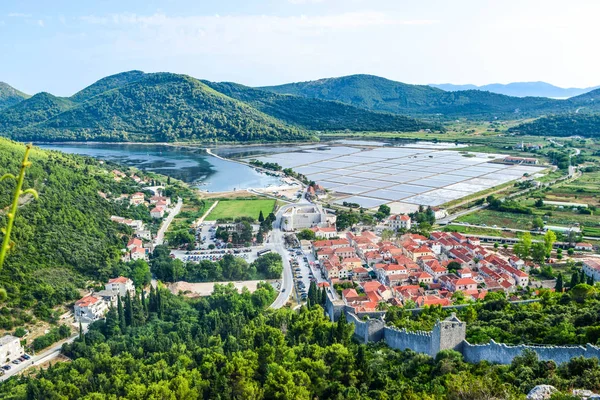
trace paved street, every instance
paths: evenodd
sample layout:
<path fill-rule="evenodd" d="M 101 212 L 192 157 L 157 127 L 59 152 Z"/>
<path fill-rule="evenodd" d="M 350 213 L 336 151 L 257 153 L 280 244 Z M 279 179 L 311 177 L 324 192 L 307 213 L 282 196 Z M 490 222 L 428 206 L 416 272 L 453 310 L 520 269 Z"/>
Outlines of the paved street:
<path fill-rule="evenodd" d="M 289 260 L 289 254 L 285 247 L 284 236 L 284 232 L 280 229 L 281 223 L 281 218 L 284 212 L 291 207 L 292 207 L 304 204 L 311 204 L 305 198 L 305 194 L 304 192 L 298 203 L 291 204 L 283 206 L 276 212 L 276 220 L 273 225 L 273 230 L 269 236 L 269 241 L 266 246 L 277 252 L 282 256 L 283 264 L 283 272 L 281 290 L 278 296 L 271 305 L 271 308 L 277 309 L 283 307 L 291 294 L 293 287 L 293 280 L 292 269 Z"/>
<path fill-rule="evenodd" d="M 183 202 L 181 198 L 178 198 L 178 202 L 169 214 L 166 219 L 162 224 L 155 238 L 154 242 L 155 246 L 158 245 L 162 245 L 164 242 L 164 237 L 165 233 L 175 217 L 181 210 Z"/>
<path fill-rule="evenodd" d="M 10 363 L 12 368 L 10 370 L 6 371 L 4 375 L 0 377 L 0 382 L 4 381 L 12 376 L 16 375 L 33 366 L 38 366 L 52 360 L 60 355 L 61 350 L 63 343 L 71 343 L 79 337 L 79 332 L 77 331 L 74 335 L 70 337 L 65 341 L 61 341 L 55 344 L 38 354 L 32 356 L 31 359 L 17 365 Z M 87 324 L 83 324 L 84 332 L 87 332 Z"/>

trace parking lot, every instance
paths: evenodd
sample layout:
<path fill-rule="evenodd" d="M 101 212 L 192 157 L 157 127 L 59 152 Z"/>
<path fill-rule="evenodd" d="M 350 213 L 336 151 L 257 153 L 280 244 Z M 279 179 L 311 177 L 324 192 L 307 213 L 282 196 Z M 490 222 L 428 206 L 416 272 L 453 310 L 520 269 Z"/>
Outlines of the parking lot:
<path fill-rule="evenodd" d="M 288 250 L 289 252 L 289 259 L 292 267 L 294 278 L 294 287 L 297 294 L 296 299 L 298 301 L 305 301 L 306 299 L 311 281 L 318 283 L 325 281 L 319 269 L 314 264 L 314 257 L 310 254 L 305 254 L 298 248 L 292 248 Z"/>
<path fill-rule="evenodd" d="M 31 356 L 27 354 L 23 354 L 23 355 L 16 359 L 2 366 L 1 367 L 0 372 L 0 376 L 4 375 L 7 371 L 9 371 L 14 367 L 19 365 L 31 359 Z"/>

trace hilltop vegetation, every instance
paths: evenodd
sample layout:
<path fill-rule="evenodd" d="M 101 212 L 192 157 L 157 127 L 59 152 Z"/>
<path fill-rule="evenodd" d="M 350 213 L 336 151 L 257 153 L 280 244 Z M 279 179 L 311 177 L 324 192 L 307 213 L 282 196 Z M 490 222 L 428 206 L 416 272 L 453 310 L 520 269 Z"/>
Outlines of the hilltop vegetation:
<path fill-rule="evenodd" d="M 565 114 L 561 115 L 557 115 L 540 118 L 531 122 L 518 125 L 507 130 L 512 133 L 516 133 L 525 135 L 565 137 L 577 135 L 584 137 L 600 137 L 600 115 L 574 114 Z"/>
<path fill-rule="evenodd" d="M 97 95 L 113 89 L 119 88 L 131 83 L 139 80 L 147 74 L 141 71 L 133 70 L 109 76 L 101 79 L 70 97 L 71 101 L 79 103 L 88 100 Z"/>
<path fill-rule="evenodd" d="M 439 115 L 450 118 L 462 117 L 473 118 L 490 118 L 495 117 L 511 119 L 543 115 L 550 112 L 573 111 L 585 104 L 590 109 L 600 109 L 600 105 L 588 99 L 598 97 L 600 89 L 566 100 L 555 100 L 543 97 L 514 97 L 478 90 L 465 90 L 449 92 L 430 86 L 406 84 L 371 75 L 352 75 L 343 77 L 265 87 L 262 89 L 282 94 L 290 94 L 312 98 L 337 101 L 372 110 L 414 115 Z"/>
<path fill-rule="evenodd" d="M 418 131 L 422 129 L 429 129 L 442 130 L 439 126 L 403 116 L 380 112 L 372 112 L 365 109 L 347 105 L 339 102 L 328 101 L 291 95 L 282 95 L 264 90 L 260 90 L 229 82 L 219 83 L 204 81 L 210 87 L 226 95 L 249 104 L 266 114 L 290 124 L 311 130 L 321 130 L 325 131 L 338 130 L 367 131 L 402 131 L 407 132 Z"/>
<path fill-rule="evenodd" d="M 29 126 L 34 126 L 47 120 L 75 106 L 69 99 L 57 97 L 45 92 L 42 92 L 35 95 L 30 98 L 0 112 L 0 133 L 4 132 L 8 134 L 22 128 Z"/>
<path fill-rule="evenodd" d="M 4 82 L 0 82 L 0 110 L 4 108 L 9 107 L 22 101 L 30 97 L 30 96 L 23 93 L 17 90 Z"/>
<path fill-rule="evenodd" d="M 189 76 L 166 73 L 146 74 L 140 71 L 130 71 L 101 79 L 69 98 L 60 98 L 47 93 L 40 93 L 0 111 L 0 135 L 19 140 L 67 141 L 133 141 L 156 142 L 185 141 L 287 141 L 308 140 L 314 138 L 307 130 L 399 131 L 410 132 L 426 129 L 443 130 L 439 126 L 403 116 L 369 111 L 340 103 L 276 94 L 231 83 L 216 83 L 198 80 Z"/>
<path fill-rule="evenodd" d="M 253 141 L 296 140 L 308 139 L 309 135 L 298 129 L 286 125 L 240 102 L 216 92 L 197 80 L 187 76 L 165 73 L 147 74 L 142 78 L 129 84 L 104 92 L 43 122 L 16 130 L 9 133 L 12 138 L 22 140 L 44 140 L 48 141 L 65 140 L 132 141 L 216 140 L 225 141 Z"/>
<path fill-rule="evenodd" d="M 19 209 L 11 238 L 15 243 L 0 273 L 0 287 L 7 289 L 8 299 L 3 305 L 3 311 L 0 317 L 0 328 L 9 329 L 13 326 L 13 320 L 28 321 L 32 317 L 21 310 L 33 309 L 35 316 L 42 319 L 52 319 L 51 307 L 80 298 L 79 288 L 85 285 L 85 279 L 90 278 L 103 280 L 113 276 L 123 244 L 120 234 L 130 234 L 129 229 L 110 220 L 111 215 L 135 217 L 136 210 L 120 203 L 108 201 L 99 196 L 98 191 L 109 193 L 132 193 L 138 189 L 130 179 L 115 183 L 112 177 L 98 161 L 93 159 L 33 148 L 30 154 L 31 167 L 27 170 L 25 186 L 35 188 L 39 194 L 39 200 L 28 199 Z M 0 175 L 17 172 L 24 152 L 25 146 L 0 138 Z M 6 226 L 6 210 L 14 185 L 13 181 L 7 180 L 0 183 L 0 227 Z"/>

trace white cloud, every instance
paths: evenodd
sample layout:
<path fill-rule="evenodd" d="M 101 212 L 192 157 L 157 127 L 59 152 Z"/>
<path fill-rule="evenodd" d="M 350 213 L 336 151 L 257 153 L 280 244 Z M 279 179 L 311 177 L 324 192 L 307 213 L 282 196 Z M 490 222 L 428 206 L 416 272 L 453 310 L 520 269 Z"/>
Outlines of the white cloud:
<path fill-rule="evenodd" d="M 44 27 L 45 25 L 45 24 L 44 20 L 40 19 L 38 20 L 37 21 L 37 25 L 41 27 Z"/>
<path fill-rule="evenodd" d="M 8 13 L 7 15 L 8 17 L 25 18 L 29 18 L 33 15 L 29 14 L 21 13 L 14 12 L 12 13 Z"/>

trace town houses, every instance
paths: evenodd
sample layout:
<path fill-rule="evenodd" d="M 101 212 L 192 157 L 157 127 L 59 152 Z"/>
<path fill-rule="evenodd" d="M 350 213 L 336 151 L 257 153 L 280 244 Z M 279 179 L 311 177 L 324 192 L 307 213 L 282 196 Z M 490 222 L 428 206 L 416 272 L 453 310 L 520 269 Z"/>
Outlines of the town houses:
<path fill-rule="evenodd" d="M 118 301 L 118 297 L 126 297 L 128 293 L 131 297 L 135 295 L 135 288 L 132 280 L 121 276 L 110 280 L 105 285 L 105 289 L 95 293 L 93 292 L 76 301 L 74 307 L 74 317 L 76 321 L 90 323 L 103 318 L 108 310 L 112 306 L 116 306 Z"/>
<path fill-rule="evenodd" d="M 418 307 L 436 305 L 447 306 L 453 304 L 455 292 L 461 291 L 463 299 L 472 300 L 481 300 L 491 291 L 501 291 L 509 294 L 529 285 L 529 278 L 524 261 L 514 255 L 483 247 L 478 239 L 453 232 L 432 232 L 428 237 L 413 233 L 406 233 L 392 240 L 385 240 L 370 231 L 331 234 L 332 239 L 314 241 L 311 246 L 304 246 L 312 250 L 318 267 L 329 285 L 351 283 L 355 286 L 341 291 L 342 301 L 360 311 L 373 311 L 381 308 L 380 303 Z M 600 264 L 590 261 L 588 270 L 600 276 Z"/>

